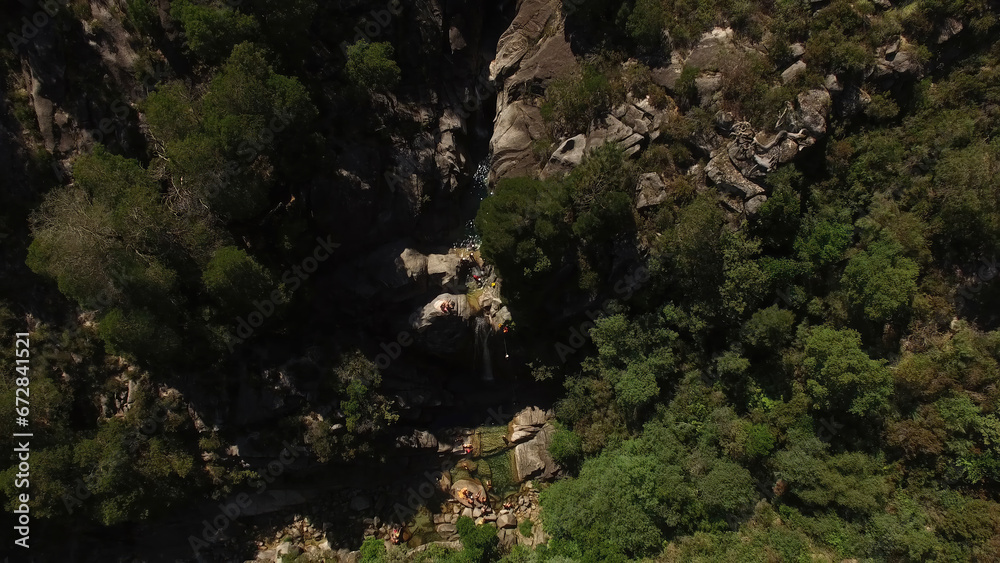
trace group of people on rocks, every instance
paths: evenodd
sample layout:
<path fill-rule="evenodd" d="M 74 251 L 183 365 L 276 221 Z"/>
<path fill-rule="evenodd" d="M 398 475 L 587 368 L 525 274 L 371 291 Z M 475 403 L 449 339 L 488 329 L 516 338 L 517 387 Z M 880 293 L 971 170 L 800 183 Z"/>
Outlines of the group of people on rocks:
<path fill-rule="evenodd" d="M 483 514 L 488 514 L 492 512 L 492 508 L 489 502 L 488 496 L 485 490 L 482 490 L 474 494 L 466 487 L 464 487 L 458 491 L 458 496 L 460 501 L 467 506 L 470 505 L 474 508 L 480 508 Z M 487 481 L 485 486 L 489 487 L 489 481 Z"/>

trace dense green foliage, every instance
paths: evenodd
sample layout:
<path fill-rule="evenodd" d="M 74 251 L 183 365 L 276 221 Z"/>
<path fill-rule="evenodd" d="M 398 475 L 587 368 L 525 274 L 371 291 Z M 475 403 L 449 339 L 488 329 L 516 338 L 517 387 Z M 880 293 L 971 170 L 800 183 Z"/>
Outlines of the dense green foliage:
<path fill-rule="evenodd" d="M 346 71 L 349 79 L 357 86 L 365 90 L 373 90 L 380 89 L 391 90 L 399 83 L 401 71 L 399 67 L 393 59 L 393 48 L 391 44 L 386 42 L 370 43 L 366 41 L 359 41 L 347 49 L 347 56 Z"/>
<path fill-rule="evenodd" d="M 848 1 L 562 0 L 566 22 L 547 21 L 541 35 L 564 32 L 581 64 L 573 71 L 511 93 L 543 115 L 531 149 L 547 159 L 557 141 L 589 132 L 631 96 L 665 112 L 660 130 L 628 156 L 612 142 L 589 151 L 570 174 L 501 179 L 475 218 L 483 255 L 502 277 L 502 297 L 517 323 L 508 339 L 513 373 L 528 362 L 544 385 L 561 385 L 550 452 L 567 475 L 542 489 L 542 514 L 508 533 L 546 532 L 547 544 L 507 548 L 493 523 L 458 520 L 461 551 L 437 546 L 410 555 L 373 537 L 361 544 L 362 561 L 525 562 L 692 561 L 996 561 L 1000 546 L 1000 306 L 995 251 L 1000 245 L 1000 29 L 996 4 L 975 0 Z M 397 454 L 395 397 L 438 381 L 412 349 L 392 367 L 406 374 L 402 386 L 375 363 L 383 331 L 363 300 L 338 295 L 336 276 L 292 274 L 324 236 L 320 200 L 343 202 L 344 232 L 385 226 L 381 205 L 409 208 L 413 223 L 390 234 L 438 224 L 415 208 L 448 214 L 462 189 L 412 192 L 385 185 L 389 168 L 426 153 L 399 151 L 400 139 L 434 138 L 445 124 L 422 120 L 427 98 L 446 99 L 438 80 L 459 80 L 422 43 L 452 43 L 407 21 L 427 17 L 466 30 L 454 5 L 428 16 L 412 6 L 368 40 L 358 37 L 385 2 L 130 0 L 102 12 L 81 1 L 60 8 L 46 33 L 65 60 L 66 105 L 41 132 L 35 106 L 50 85 L 36 74 L 37 52 L 0 48 L 4 82 L 0 145 L 24 163 L 23 175 L 0 191 L 0 259 L 18 267 L 0 278 L 0 370 L 17 374 L 12 334 L 31 328 L 32 521 L 87 535 L 195 512 L 255 483 L 265 470 L 229 454 L 231 444 L 260 429 L 262 450 L 278 453 L 284 440 L 305 444 L 307 475 L 334 475 L 349 463 L 361 472 Z M 788 163 L 758 179 L 769 199 L 752 218 L 728 211 L 704 176 L 720 109 L 768 133 L 801 92 L 822 87 L 835 95 L 825 133 Z M 664 68 L 714 26 L 732 27 L 738 47 L 700 67 Z M 94 149 L 70 138 L 75 127 L 110 107 L 126 116 Z M 136 93 L 114 92 L 100 57 L 132 60 Z M 449 132 L 465 152 L 493 116 L 486 107 Z M 658 173 L 665 186 L 663 202 L 637 209 L 639 177 Z M 15 465 L 0 470 L 4 508 L 16 508 Z M 453 58 L 485 59 L 486 25 Z M 365 514 L 350 514 L 343 544 L 358 548 Z M 188 413 L 240 420 L 238 437 Z M 0 27 L 15 34 L 21 25 L 12 4 L 0 6 Z M 10 452 L 16 422 L 0 416 L 0 445 Z M 16 384 L 0 377 L 0 403 L 15 404 Z M 386 241 L 373 237 L 350 249 L 355 257 Z M 72 167 L 60 170 L 42 135 Z M 796 78 L 781 75 L 796 60 L 807 66 Z M 399 475 L 422 464 L 386 462 Z M 113 53 L 124 28 L 130 50 Z M 416 426 L 434 415 L 409 409 Z M 719 90 L 704 97 L 706 78 Z M 246 413 L 271 408 L 259 421 Z"/>
<path fill-rule="evenodd" d="M 315 171 L 304 165 L 318 159 L 316 88 L 306 71 L 316 44 L 311 28 L 321 19 L 329 36 L 348 40 L 347 22 L 357 14 L 310 0 L 225 2 L 129 0 L 102 13 L 81 2 L 58 6 L 49 30 L 59 38 L 45 53 L 59 64 L 59 86 L 72 92 L 58 103 L 86 100 L 62 133 L 70 170 L 61 169 L 43 145 L 27 92 L 21 93 L 17 54 L 0 45 L 4 98 L 0 108 L 4 167 L 24 155 L 30 167 L 24 177 L 4 178 L 0 240 L 4 272 L 0 314 L 3 373 L 15 373 L 14 335 L 31 318 L 31 428 L 31 519 L 38 539 L 53 530 L 98 536 L 111 526 L 129 527 L 257 488 L 266 467 L 234 463 L 228 448 L 236 437 L 192 421 L 192 397 L 226 398 L 238 373 L 260 380 L 258 359 L 249 360 L 264 338 L 289 334 L 288 314 L 304 300 L 306 273 L 292 267 L 321 249 L 328 257 L 334 240 L 311 227 L 299 202 Z M 304 424 L 300 403 L 275 414 L 282 424 L 267 435 L 263 449 L 279 454 L 283 442 L 307 445 L 310 456 L 327 464 L 377 455 L 377 437 L 397 420 L 390 400 L 381 393 L 380 371 L 350 345 L 336 346 L 314 365 L 289 367 L 285 375 L 317 380 L 316 400 L 342 409 L 348 431 L 340 432 L 330 423 Z M 109 78 L 96 51 L 114 52 L 127 41 L 128 54 L 113 65 L 134 57 L 134 86 L 126 65 L 123 82 Z M 16 508 L 15 464 L 2 464 L 0 492 L 6 509 Z M 383 44 L 367 58 L 369 78 L 389 82 L 381 56 L 392 52 Z M 15 404 L 15 379 L 0 377 L 0 394 L 5 404 Z M 99 127 L 92 151 L 82 141 L 87 113 Z M 3 33 L 19 31 L 13 8 L 0 7 Z M 332 76 L 340 88 L 353 80 L 343 60 Z M 14 421 L 5 417 L 3 447 L 13 449 Z M 8 121 L 8 98 L 16 103 L 15 121 Z M 46 547 L 32 537 L 33 549 L 60 548 L 61 541 Z M 73 128 L 81 128 L 80 144 L 68 138 Z M 117 120 L 102 119 L 110 106 Z"/>
<path fill-rule="evenodd" d="M 657 30 L 666 27 L 675 48 L 690 45 L 709 25 L 729 23 L 741 38 L 765 42 L 768 54 L 734 55 L 711 69 L 684 68 L 671 94 L 683 118 L 664 125 L 660 138 L 631 160 L 613 161 L 611 151 L 588 152 L 582 165 L 563 178 L 502 180 L 479 213 L 484 253 L 499 265 L 519 320 L 539 343 L 530 350 L 552 364 L 538 372 L 565 382 L 550 453 L 574 475 L 545 489 L 543 526 L 552 539 L 533 555 L 541 560 L 611 561 L 650 557 L 666 561 L 924 560 L 991 561 L 1000 551 L 998 363 L 994 250 L 1000 239 L 996 189 L 998 114 L 996 17 L 984 3 L 909 2 L 894 9 L 854 3 L 744 5 L 641 1 L 568 3 L 570 21 L 602 46 L 655 62 L 664 55 Z M 697 132 L 718 108 L 765 127 L 800 90 L 817 87 L 829 72 L 870 94 L 864 109 L 837 115 L 825 141 L 761 181 L 770 198 L 754 217 L 741 223 L 721 209 L 713 192 L 693 194 L 681 183 L 678 163 L 699 154 Z M 587 60 L 580 75 L 554 83 L 545 93 L 542 108 L 556 136 L 585 132 L 625 94 L 606 50 Z M 904 55 L 923 69 L 938 60 L 940 73 L 895 78 L 890 89 L 872 75 L 881 48 L 901 35 Z M 668 186 L 666 202 L 655 209 L 618 211 L 616 197 L 628 195 L 638 173 L 659 172 Z M 553 324 L 566 310 L 534 298 L 540 287 L 582 300 L 603 311 L 597 321 L 578 314 Z M 953 60 L 938 50 L 938 24 L 946 14 L 966 24 L 963 43 L 950 43 Z M 720 93 L 700 109 L 695 81 L 701 69 L 720 72 Z M 787 49 L 802 41 L 808 71 L 799 80 L 780 82 L 777 73 L 794 60 Z M 620 251 L 616 260 L 603 262 L 597 240 L 614 240 L 636 252 Z M 587 217 L 587 202 L 599 202 L 597 221 Z M 639 284 L 633 274 L 639 266 L 649 272 Z"/>

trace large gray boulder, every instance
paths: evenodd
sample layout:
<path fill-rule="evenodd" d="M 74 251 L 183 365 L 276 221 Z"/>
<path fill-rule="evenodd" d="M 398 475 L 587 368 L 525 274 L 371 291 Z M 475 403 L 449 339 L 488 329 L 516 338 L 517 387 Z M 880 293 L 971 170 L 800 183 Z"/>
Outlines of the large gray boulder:
<path fill-rule="evenodd" d="M 545 423 L 532 439 L 516 445 L 514 451 L 515 474 L 518 483 L 532 479 L 548 480 L 554 478 L 560 468 L 551 457 L 548 450 L 556 428 L 550 423 Z"/>
<path fill-rule="evenodd" d="M 518 10 L 514 19 L 508 28 L 498 40 L 496 58 L 490 63 L 490 77 L 491 81 L 499 80 L 514 73 L 527 53 L 537 45 L 550 21 L 557 17 L 558 0 L 521 0 L 518 4 Z"/>
<path fill-rule="evenodd" d="M 638 182 L 637 191 L 636 208 L 641 209 L 657 205 L 667 200 L 666 186 L 662 178 L 658 173 L 650 172 L 641 175 Z"/>
<path fill-rule="evenodd" d="M 726 28 L 716 27 L 702 35 L 698 42 L 684 61 L 685 65 L 694 67 L 704 70 L 717 70 L 725 57 L 732 51 L 735 34 L 733 28 Z"/>
<path fill-rule="evenodd" d="M 648 98 L 638 99 L 628 95 L 625 103 L 618 106 L 606 117 L 593 123 L 590 131 L 564 140 L 552 154 L 540 174 L 543 179 L 567 173 L 580 164 L 588 152 L 608 142 L 617 143 L 628 157 L 640 151 L 645 144 L 658 138 L 662 126 L 676 110 L 676 107 L 662 108 L 655 108 Z"/>
<path fill-rule="evenodd" d="M 573 137 L 564 140 L 553 153 L 539 176 L 543 179 L 553 176 L 566 173 L 581 164 L 586 152 L 588 139 L 586 135 L 582 133 Z"/>
<path fill-rule="evenodd" d="M 514 455 L 515 475 L 519 483 L 531 479 L 552 479 L 560 468 L 552 459 L 548 451 L 555 428 L 551 422 L 553 416 L 551 412 L 535 407 L 528 407 L 517 413 L 508 424 L 508 441 L 515 444 Z"/>
<path fill-rule="evenodd" d="M 490 66 L 490 79 L 497 87 L 497 104 L 493 135 L 489 144 L 493 155 L 491 166 L 491 180 L 536 174 L 541 163 L 533 148 L 536 142 L 547 137 L 546 127 L 535 99 L 523 97 L 526 92 L 545 88 L 551 80 L 577 71 L 579 67 L 565 34 L 560 9 L 561 0 L 520 0 L 515 18 L 499 40 L 496 57 Z"/>
<path fill-rule="evenodd" d="M 493 156 L 492 163 L 492 174 L 494 179 L 531 175 L 537 167 L 538 162 L 532 151 L 533 143 L 546 137 L 545 125 L 538 107 L 526 101 L 515 101 L 499 108 L 490 145 Z"/>

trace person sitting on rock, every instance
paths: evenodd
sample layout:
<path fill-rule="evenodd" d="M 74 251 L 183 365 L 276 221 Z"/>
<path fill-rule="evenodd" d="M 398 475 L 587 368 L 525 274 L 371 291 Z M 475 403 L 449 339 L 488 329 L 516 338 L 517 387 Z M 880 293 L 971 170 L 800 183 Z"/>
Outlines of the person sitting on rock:
<path fill-rule="evenodd" d="M 471 494 L 468 489 L 469 488 L 462 488 L 459 492 L 459 498 L 467 500 L 471 500 Z"/>
<path fill-rule="evenodd" d="M 469 454 L 471 453 L 473 449 L 472 445 L 468 443 L 463 445 L 463 449 L 465 454 Z"/>
<path fill-rule="evenodd" d="M 390 533 L 390 541 L 394 544 L 399 545 L 401 538 L 401 528 L 395 526 Z"/>

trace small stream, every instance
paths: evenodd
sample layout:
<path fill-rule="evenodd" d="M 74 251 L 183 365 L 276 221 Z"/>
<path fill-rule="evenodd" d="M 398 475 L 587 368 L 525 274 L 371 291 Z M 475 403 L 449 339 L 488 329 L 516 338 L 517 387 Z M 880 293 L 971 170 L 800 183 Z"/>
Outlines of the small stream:
<path fill-rule="evenodd" d="M 478 164 L 472 178 L 472 183 L 462 202 L 462 216 L 467 218 L 461 232 L 453 246 L 460 248 L 479 247 L 481 243 L 481 236 L 476 232 L 475 223 L 475 217 L 483 200 L 492 194 L 488 182 L 490 170 L 491 155 L 486 155 Z"/>

